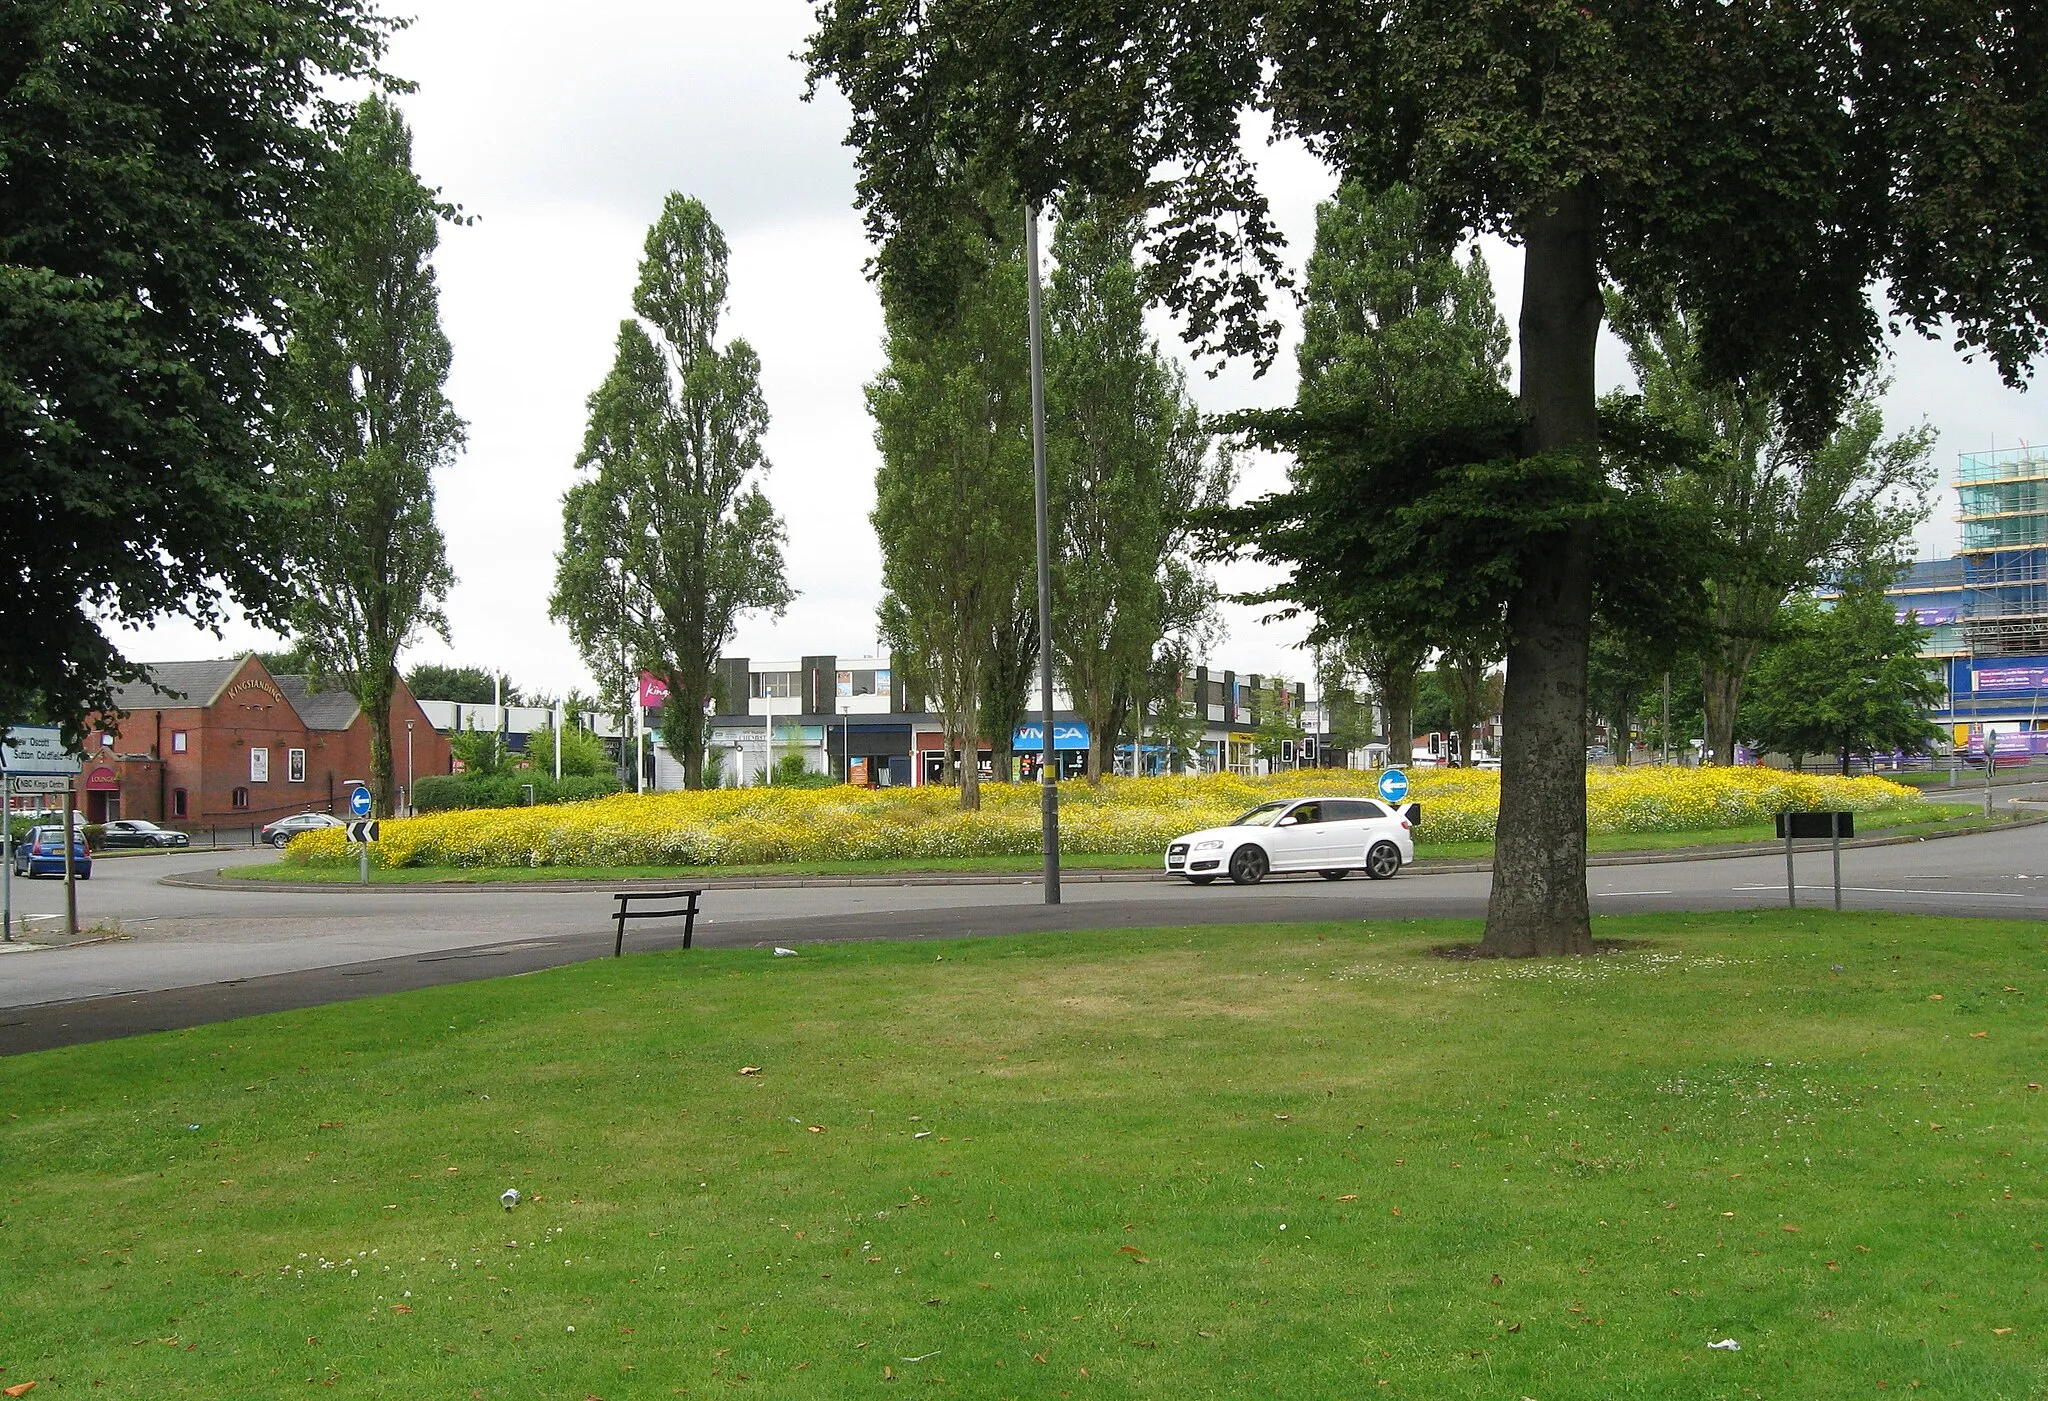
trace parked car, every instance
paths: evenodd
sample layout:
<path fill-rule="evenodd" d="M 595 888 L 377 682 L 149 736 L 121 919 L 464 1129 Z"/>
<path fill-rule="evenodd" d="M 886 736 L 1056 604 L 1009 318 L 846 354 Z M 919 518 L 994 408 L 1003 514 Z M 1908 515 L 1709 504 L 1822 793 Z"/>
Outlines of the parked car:
<path fill-rule="evenodd" d="M 14 874 L 22 877 L 55 876 L 60 878 L 65 874 L 64 831 L 62 827 L 40 826 L 32 829 L 13 849 Z M 73 868 L 78 879 L 90 880 L 92 864 L 82 830 L 73 832 Z"/>
<path fill-rule="evenodd" d="M 1271 872 L 1314 872 L 1333 881 L 1361 868 L 1374 880 L 1389 879 L 1414 860 L 1412 829 L 1421 819 L 1420 804 L 1408 803 L 1396 809 L 1375 799 L 1314 797 L 1264 803 L 1227 826 L 1197 831 L 1171 841 L 1165 857 L 1166 870 L 1203 886 L 1226 874 L 1237 884 L 1256 884 Z"/>
<path fill-rule="evenodd" d="M 341 819 L 326 813 L 306 812 L 282 818 L 259 829 L 261 840 L 282 850 L 293 837 L 304 832 L 345 825 Z"/>
<path fill-rule="evenodd" d="M 190 839 L 185 833 L 163 828 L 149 821 L 137 819 L 122 819 L 105 824 L 100 842 L 103 849 L 122 848 L 178 848 L 190 846 Z"/>

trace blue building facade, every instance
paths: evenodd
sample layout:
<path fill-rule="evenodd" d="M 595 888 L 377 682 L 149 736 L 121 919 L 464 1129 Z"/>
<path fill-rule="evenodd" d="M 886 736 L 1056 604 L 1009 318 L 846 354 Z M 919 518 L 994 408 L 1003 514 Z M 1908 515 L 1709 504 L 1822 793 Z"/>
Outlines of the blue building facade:
<path fill-rule="evenodd" d="M 2048 752 L 2048 449 L 2021 447 L 1961 455 L 1953 487 L 1958 493 L 1962 548 L 1952 559 L 1917 562 L 1890 592 L 1902 620 L 1910 614 L 1929 630 L 1922 653 L 1939 663 L 1948 694 L 1945 709 L 1934 718 L 1949 729 L 1956 749 L 1982 754 L 1985 732 L 1994 733 L 1999 753 Z"/>

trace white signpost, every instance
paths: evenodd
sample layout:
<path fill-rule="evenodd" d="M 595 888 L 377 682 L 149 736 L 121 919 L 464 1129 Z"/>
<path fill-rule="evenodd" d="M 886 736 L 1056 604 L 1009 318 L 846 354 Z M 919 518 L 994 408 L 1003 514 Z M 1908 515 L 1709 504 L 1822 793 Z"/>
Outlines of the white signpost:
<path fill-rule="evenodd" d="M 0 745 L 0 939 L 13 942 L 11 884 L 14 864 L 12 848 L 13 794 L 66 794 L 64 852 L 68 933 L 76 933 L 76 890 L 73 863 L 74 821 L 72 792 L 83 758 L 67 749 L 57 726 L 8 726 L 4 743 Z"/>
<path fill-rule="evenodd" d="M 360 845 L 360 882 L 369 885 L 369 843 L 378 839 L 378 823 L 358 820 L 347 824 L 347 834 L 349 842 Z M 356 786 L 351 791 L 349 805 L 351 815 L 358 819 L 368 819 L 372 810 L 372 795 L 366 786 Z"/>

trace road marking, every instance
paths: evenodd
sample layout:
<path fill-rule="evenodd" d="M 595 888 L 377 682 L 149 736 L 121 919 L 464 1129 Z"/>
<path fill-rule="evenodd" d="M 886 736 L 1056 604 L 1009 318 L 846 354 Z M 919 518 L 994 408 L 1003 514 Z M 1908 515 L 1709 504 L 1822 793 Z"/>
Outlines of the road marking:
<path fill-rule="evenodd" d="M 1970 897 L 2020 899 L 2032 898 L 2031 893 L 1966 891 L 1962 890 L 1919 890 L 1903 888 L 1876 888 L 1843 886 L 1843 892 L 1921 895 L 1942 898 Z M 1755 891 L 1776 891 L 1786 889 L 1783 885 L 1771 884 L 1731 887 L 1732 891 L 1740 892 Z M 1829 884 L 1801 884 L 1796 889 L 1828 891 L 1834 888 Z"/>
<path fill-rule="evenodd" d="M 1597 897 L 1604 897 L 1657 896 L 1670 895 L 1676 893 L 1671 890 L 1646 890 L 1644 891 L 1610 891 L 1592 892 Z"/>

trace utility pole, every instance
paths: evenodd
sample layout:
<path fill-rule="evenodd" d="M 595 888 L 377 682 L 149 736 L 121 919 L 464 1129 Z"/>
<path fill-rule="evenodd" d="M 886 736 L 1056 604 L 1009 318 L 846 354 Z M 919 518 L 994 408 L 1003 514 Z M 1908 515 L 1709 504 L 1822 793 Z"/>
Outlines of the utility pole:
<path fill-rule="evenodd" d="M 1044 904 L 1061 904 L 1056 740 L 1054 727 L 1049 515 L 1044 416 L 1044 397 L 1038 213 L 1036 204 L 1026 203 L 1026 255 L 1029 266 L 1028 295 L 1029 349 L 1037 561 L 1037 586 L 1039 619 L 1042 746 L 1040 775 Z"/>

